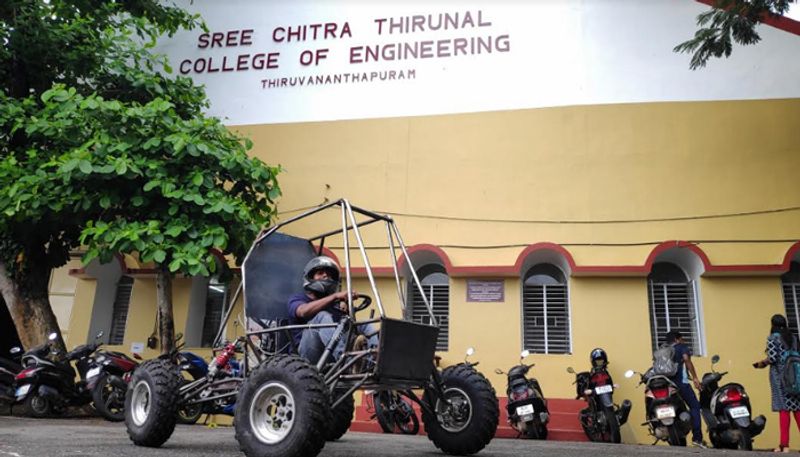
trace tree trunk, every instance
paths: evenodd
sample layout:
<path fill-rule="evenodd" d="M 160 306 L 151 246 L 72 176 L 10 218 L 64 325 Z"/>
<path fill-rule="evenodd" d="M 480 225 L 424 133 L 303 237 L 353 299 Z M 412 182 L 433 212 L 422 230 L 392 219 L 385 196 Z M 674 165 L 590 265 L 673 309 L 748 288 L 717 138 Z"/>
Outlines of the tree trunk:
<path fill-rule="evenodd" d="M 175 348 L 174 327 L 173 311 L 172 302 L 172 291 L 171 276 L 166 267 L 159 267 L 157 275 L 157 300 L 158 310 L 159 334 L 162 351 L 162 354 L 168 354 Z"/>
<path fill-rule="evenodd" d="M 57 320 L 52 310 L 49 300 L 49 281 L 51 270 L 42 263 L 32 267 L 27 271 L 28 279 L 24 295 L 21 287 L 9 276 L 5 265 L 0 261 L 0 291 L 8 308 L 21 342 L 25 350 L 44 343 L 48 341 L 48 335 L 53 332 L 58 335 L 55 342 L 57 350 L 65 350 L 65 346 Z"/>

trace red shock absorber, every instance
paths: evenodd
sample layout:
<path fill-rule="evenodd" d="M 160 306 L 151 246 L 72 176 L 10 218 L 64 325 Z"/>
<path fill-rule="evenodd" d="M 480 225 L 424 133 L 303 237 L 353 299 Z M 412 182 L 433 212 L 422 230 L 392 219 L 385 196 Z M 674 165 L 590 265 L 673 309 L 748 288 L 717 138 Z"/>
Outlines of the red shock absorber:
<path fill-rule="evenodd" d="M 208 373 L 210 377 L 213 377 L 217 372 L 220 367 L 225 367 L 228 363 L 230 359 L 234 355 L 235 351 L 235 343 L 228 343 L 218 355 L 217 355 L 209 366 Z"/>

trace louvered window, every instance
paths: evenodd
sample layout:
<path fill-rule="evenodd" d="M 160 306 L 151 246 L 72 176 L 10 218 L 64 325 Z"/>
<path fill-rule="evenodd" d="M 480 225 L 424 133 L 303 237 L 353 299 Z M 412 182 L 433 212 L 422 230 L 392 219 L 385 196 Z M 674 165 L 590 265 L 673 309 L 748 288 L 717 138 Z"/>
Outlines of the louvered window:
<path fill-rule="evenodd" d="M 133 278 L 128 276 L 122 276 L 118 281 L 115 299 L 113 306 L 111 327 L 109 333 L 109 345 L 118 345 L 123 344 L 128 313 L 133 284 Z"/>
<path fill-rule="evenodd" d="M 785 311 L 789 326 L 793 334 L 797 335 L 800 328 L 800 264 L 796 262 L 792 262 L 790 266 L 790 270 L 782 276 L 782 284 L 784 299 Z"/>
<path fill-rule="evenodd" d="M 685 273 L 676 265 L 669 263 L 656 263 L 648 279 L 649 309 L 651 329 L 652 346 L 653 350 L 665 342 L 665 336 L 670 331 L 675 330 L 680 332 L 685 343 L 692 348 L 695 354 L 701 354 L 698 310 L 697 310 L 695 282 L 688 279 Z"/>
<path fill-rule="evenodd" d="M 551 264 L 538 264 L 528 270 L 523 284 L 522 297 L 522 326 L 523 348 L 535 353 L 554 354 L 566 354 L 571 353 L 571 324 L 570 320 L 568 288 L 564 274 L 559 268 Z"/>
<path fill-rule="evenodd" d="M 438 323 L 439 330 L 436 351 L 448 351 L 449 342 L 449 279 L 443 267 L 434 263 L 420 268 L 418 273 L 425 295 L 433 309 L 433 313 Z M 423 299 L 417 287 L 410 282 L 409 295 L 412 299 L 411 314 L 411 321 L 427 324 L 431 323 L 430 315 Z"/>
<path fill-rule="evenodd" d="M 228 285 L 220 282 L 217 278 L 211 278 L 208 285 L 207 290 L 205 313 L 201 343 L 201 347 L 211 347 L 218 332 L 224 315 L 226 311 Z"/>

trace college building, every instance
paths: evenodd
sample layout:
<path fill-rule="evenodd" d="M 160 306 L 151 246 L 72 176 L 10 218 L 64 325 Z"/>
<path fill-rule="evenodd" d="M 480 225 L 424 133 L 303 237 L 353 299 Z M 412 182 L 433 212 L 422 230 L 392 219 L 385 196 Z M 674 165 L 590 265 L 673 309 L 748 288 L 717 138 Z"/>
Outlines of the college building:
<path fill-rule="evenodd" d="M 409 250 L 398 262 L 406 279 L 412 264 L 441 325 L 437 351 L 443 367 L 462 361 L 469 346 L 500 397 L 505 397 L 505 377 L 493 372 L 516 364 L 524 348 L 547 398 L 574 401 L 575 389 L 566 367 L 589 369 L 589 351 L 600 346 L 608 352 L 617 401 L 632 400 L 631 418 L 623 427 L 623 442 L 652 443 L 644 426 L 644 390 L 622 373 L 648 369 L 653 351 L 668 330 L 680 330 L 693 348 L 697 373 L 709 372 L 714 353 L 722 358 L 716 368 L 747 387 L 755 413 L 768 416 L 766 431 L 754 441 L 756 447 L 773 447 L 778 441 L 778 417 L 771 410 L 768 370 L 755 370 L 751 364 L 763 358 L 772 314 L 786 314 L 796 334 L 800 320 L 800 66 L 800 23 L 784 17 L 759 27 L 760 44 L 735 48 L 730 58 L 710 61 L 706 69 L 689 70 L 689 56 L 671 49 L 694 35 L 696 16 L 709 8 L 705 3 L 688 0 L 633 1 L 451 2 L 405 5 L 240 1 L 236 8 L 207 0 L 185 5 L 204 16 L 210 31 L 185 32 L 162 44 L 176 71 L 205 85 L 211 101 L 209 112 L 254 141 L 253 155 L 281 168 L 280 220 L 338 198 L 394 218 Z M 143 344 L 154 331 L 156 295 L 152 266 L 123 255 L 111 264 L 82 266 L 78 258 L 52 275 L 51 299 L 69 347 L 86 342 L 102 329 L 112 348 L 156 355 Z M 206 355 L 237 284 L 201 277 L 178 277 L 172 283 L 176 331 L 184 333 L 187 347 Z M 397 296 L 386 233 L 365 238 L 378 289 L 390 315 L 428 320 L 419 290 L 409 290 L 405 308 Z M 237 301 L 225 333 L 229 338 L 243 334 L 244 316 Z M 373 294 L 363 268 L 356 268 L 355 290 Z M 331 239 L 324 247 L 340 262 L 345 261 L 342 242 Z M 290 228 L 295 236 L 311 236 L 323 230 L 306 223 Z"/>

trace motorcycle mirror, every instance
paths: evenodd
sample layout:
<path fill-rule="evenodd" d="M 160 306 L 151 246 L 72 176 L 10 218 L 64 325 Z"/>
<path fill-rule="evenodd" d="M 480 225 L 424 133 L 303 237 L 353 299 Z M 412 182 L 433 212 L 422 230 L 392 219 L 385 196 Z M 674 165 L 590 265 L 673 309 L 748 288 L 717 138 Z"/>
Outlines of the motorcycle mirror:
<path fill-rule="evenodd" d="M 53 332 L 48 335 L 48 340 L 51 341 L 51 342 L 56 340 L 57 338 L 57 333 L 55 332 Z"/>
<path fill-rule="evenodd" d="M 568 373 L 573 374 L 575 373 L 575 370 L 571 367 L 567 367 L 567 369 L 566 369 Z"/>
<path fill-rule="evenodd" d="M 631 378 L 636 373 L 632 370 L 627 370 L 624 374 L 625 377 L 627 378 Z"/>
<path fill-rule="evenodd" d="M 13 347 L 9 350 L 10 354 L 16 354 L 20 352 L 21 352 L 21 348 L 17 346 Z"/>
<path fill-rule="evenodd" d="M 175 337 L 175 340 L 176 342 L 182 339 L 183 337 L 183 333 L 177 333 Z"/>
<path fill-rule="evenodd" d="M 712 364 L 714 364 L 718 363 L 720 359 L 719 355 L 716 354 L 712 356 L 711 360 Z"/>
<path fill-rule="evenodd" d="M 466 356 L 468 357 L 473 355 L 475 351 L 476 350 L 472 347 L 469 347 L 466 351 Z"/>
<path fill-rule="evenodd" d="M 521 352 L 521 358 L 523 358 L 523 359 L 529 356 L 530 355 L 530 351 L 526 349 Z"/>
<path fill-rule="evenodd" d="M 137 360 L 142 360 L 142 359 L 141 355 L 137 353 L 133 353 L 133 358 Z"/>

